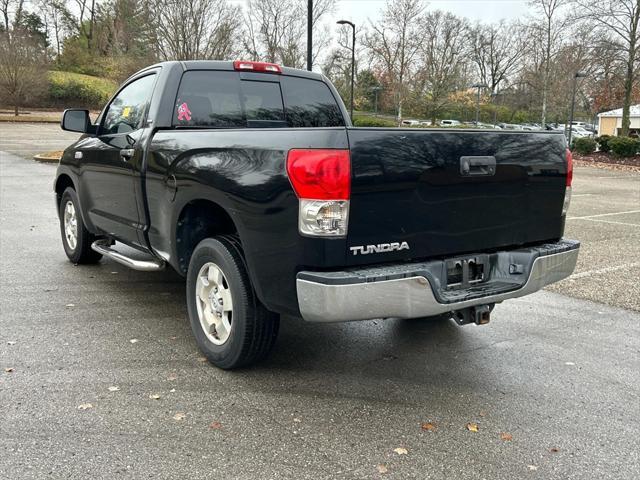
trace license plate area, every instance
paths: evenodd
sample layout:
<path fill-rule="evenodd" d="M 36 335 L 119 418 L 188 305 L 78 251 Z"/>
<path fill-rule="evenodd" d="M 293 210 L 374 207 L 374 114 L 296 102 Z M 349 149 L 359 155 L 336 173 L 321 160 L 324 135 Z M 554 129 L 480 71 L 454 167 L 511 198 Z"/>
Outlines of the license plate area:
<path fill-rule="evenodd" d="M 477 255 L 473 256 L 445 260 L 446 274 L 446 289 L 460 289 L 467 288 L 473 285 L 486 281 L 488 277 L 489 265 L 489 259 L 488 255 Z"/>

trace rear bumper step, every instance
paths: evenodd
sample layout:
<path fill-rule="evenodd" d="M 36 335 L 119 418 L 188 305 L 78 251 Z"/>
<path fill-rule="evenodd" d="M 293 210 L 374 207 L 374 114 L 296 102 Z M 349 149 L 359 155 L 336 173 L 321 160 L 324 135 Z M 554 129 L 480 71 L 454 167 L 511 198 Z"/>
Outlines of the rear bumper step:
<path fill-rule="evenodd" d="M 107 239 L 101 239 L 92 243 L 91 248 L 95 251 L 123 265 L 135 270 L 144 271 L 158 271 L 165 268 L 165 262 L 149 256 L 147 259 L 137 259 L 126 255 L 111 248 L 111 241 Z"/>
<path fill-rule="evenodd" d="M 391 317 L 402 318 L 413 318 L 433 316 L 461 310 L 471 307 L 496 303 L 509 299 L 527 295 L 571 275 L 576 265 L 580 244 L 576 241 L 564 239 L 556 243 L 521 249 L 461 257 L 462 262 L 482 257 L 485 268 L 483 281 L 452 287 L 447 285 L 447 274 L 451 259 L 423 263 L 394 265 L 334 272 L 300 272 L 297 276 L 297 292 L 300 312 L 305 320 L 312 322 L 339 322 Z"/>

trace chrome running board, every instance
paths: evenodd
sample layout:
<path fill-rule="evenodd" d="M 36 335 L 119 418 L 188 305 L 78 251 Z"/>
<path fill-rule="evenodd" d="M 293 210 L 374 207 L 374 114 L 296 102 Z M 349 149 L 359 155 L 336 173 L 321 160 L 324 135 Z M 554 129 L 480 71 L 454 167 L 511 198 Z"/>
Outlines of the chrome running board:
<path fill-rule="evenodd" d="M 129 257 L 111 248 L 111 241 L 107 239 L 102 239 L 94 242 L 91 246 L 93 250 L 123 265 L 135 270 L 144 271 L 158 271 L 165 268 L 165 262 L 151 256 L 148 260 L 140 260 Z"/>

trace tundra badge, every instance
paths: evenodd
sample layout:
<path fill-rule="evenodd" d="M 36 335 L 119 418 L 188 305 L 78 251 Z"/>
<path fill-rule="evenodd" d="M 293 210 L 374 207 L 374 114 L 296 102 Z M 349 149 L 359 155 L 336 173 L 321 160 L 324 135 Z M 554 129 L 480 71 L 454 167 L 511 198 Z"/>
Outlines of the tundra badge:
<path fill-rule="evenodd" d="M 408 242 L 404 241 L 405 242 L 396 242 L 373 245 L 359 246 L 355 246 L 349 247 L 354 256 L 359 254 L 364 255 L 372 253 L 383 253 L 395 251 L 406 250 L 410 249 Z"/>

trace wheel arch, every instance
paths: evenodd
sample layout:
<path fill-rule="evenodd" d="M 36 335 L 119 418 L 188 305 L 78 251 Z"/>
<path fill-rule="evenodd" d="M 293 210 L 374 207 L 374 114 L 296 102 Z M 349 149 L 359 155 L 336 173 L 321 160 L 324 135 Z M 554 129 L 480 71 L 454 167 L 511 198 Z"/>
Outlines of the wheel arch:
<path fill-rule="evenodd" d="M 73 188 L 78 194 L 75 184 L 72 179 L 71 176 L 65 173 L 61 173 L 57 178 L 55 182 L 54 189 L 56 196 L 56 200 L 58 207 L 59 207 L 62 196 L 65 190 L 70 187 Z"/>
<path fill-rule="evenodd" d="M 175 265 L 181 274 L 186 274 L 192 254 L 197 244 L 204 239 L 222 235 L 234 235 L 239 233 L 236 223 L 229 212 L 218 203 L 208 199 L 200 198 L 188 201 L 182 208 L 177 217 L 173 233 L 175 242 Z"/>

